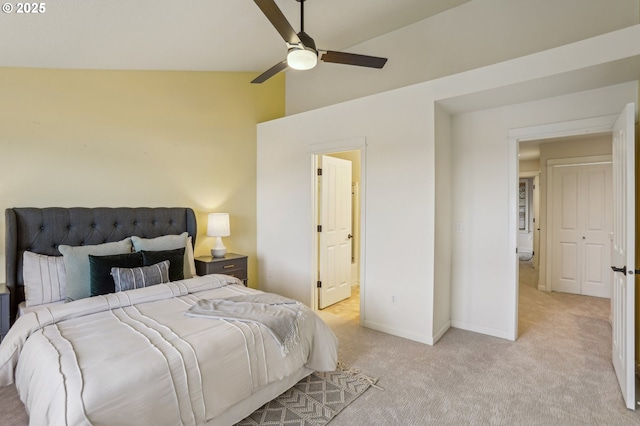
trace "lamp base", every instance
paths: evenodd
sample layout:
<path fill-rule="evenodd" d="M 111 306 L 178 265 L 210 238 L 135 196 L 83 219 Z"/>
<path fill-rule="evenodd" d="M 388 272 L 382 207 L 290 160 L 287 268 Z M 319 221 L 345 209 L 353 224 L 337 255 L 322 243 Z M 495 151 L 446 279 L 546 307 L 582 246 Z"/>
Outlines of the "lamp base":
<path fill-rule="evenodd" d="M 222 242 L 221 237 L 216 237 L 216 241 L 215 245 L 211 248 L 211 253 L 214 258 L 222 258 L 225 256 L 226 252 L 226 248 Z"/>
<path fill-rule="evenodd" d="M 221 248 L 223 249 L 211 249 L 211 253 L 212 257 L 217 258 L 224 258 L 226 254 L 226 248 Z"/>

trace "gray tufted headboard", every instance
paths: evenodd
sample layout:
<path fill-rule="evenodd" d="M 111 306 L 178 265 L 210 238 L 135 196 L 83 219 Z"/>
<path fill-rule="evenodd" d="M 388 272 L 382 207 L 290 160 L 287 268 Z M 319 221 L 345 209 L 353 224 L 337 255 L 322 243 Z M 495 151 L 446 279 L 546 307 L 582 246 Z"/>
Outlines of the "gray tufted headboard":
<path fill-rule="evenodd" d="M 194 211 L 188 208 L 53 208 L 10 208 L 5 211 L 6 227 L 6 284 L 11 293 L 11 320 L 15 319 L 18 306 L 24 299 L 24 291 L 22 270 L 23 254 L 26 250 L 45 255 L 62 256 L 57 247 L 62 244 L 74 246 L 99 244 L 118 241 L 130 236 L 137 236 L 145 238 L 153 238 L 164 235 L 174 235 L 187 231 L 195 244 L 197 226 Z"/>

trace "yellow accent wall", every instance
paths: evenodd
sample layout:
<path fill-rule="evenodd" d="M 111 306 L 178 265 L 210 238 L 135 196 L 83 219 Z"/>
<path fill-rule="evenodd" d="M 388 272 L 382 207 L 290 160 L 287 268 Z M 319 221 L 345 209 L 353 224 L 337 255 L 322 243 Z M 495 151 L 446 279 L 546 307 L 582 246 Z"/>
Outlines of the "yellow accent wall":
<path fill-rule="evenodd" d="M 195 256 L 207 255 L 214 240 L 206 235 L 206 215 L 211 212 L 226 212 L 230 214 L 231 236 L 223 239 L 228 251 L 249 254 L 249 284 L 257 286 L 256 230 L 256 124 L 284 116 L 284 76 L 280 75 L 261 85 L 250 84 L 254 73 L 60 70 L 42 69 L 0 68 L 0 279 L 4 281 L 5 224 L 3 210 L 9 207 L 186 206 L 194 209 L 199 224 Z"/>

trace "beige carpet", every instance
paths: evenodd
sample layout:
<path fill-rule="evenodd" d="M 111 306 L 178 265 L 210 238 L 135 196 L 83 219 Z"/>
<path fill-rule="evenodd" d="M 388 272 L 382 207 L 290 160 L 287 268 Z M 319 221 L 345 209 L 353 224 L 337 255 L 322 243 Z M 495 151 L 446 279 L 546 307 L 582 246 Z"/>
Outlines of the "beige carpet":
<path fill-rule="evenodd" d="M 640 425 L 640 413 L 627 410 L 624 405 L 611 363 L 611 331 L 608 321 L 610 300 L 556 293 L 539 292 L 535 287 L 534 272 L 527 264 L 521 270 L 519 314 L 520 322 L 520 338 L 514 342 L 451 328 L 435 346 L 428 346 L 361 327 L 354 315 L 342 317 L 325 310 L 320 313 L 340 338 L 339 360 L 379 378 L 378 384 L 385 390 L 370 389 L 346 408 L 331 421 L 330 426 L 378 425 Z M 13 387 L 0 388 L 0 425 L 27 425 L 27 419 Z"/>
<path fill-rule="evenodd" d="M 556 293 L 539 292 L 535 287 L 535 273 L 529 264 L 524 264 L 521 273 L 519 312 L 520 336 L 516 343 L 457 329 L 450 329 L 437 344 L 432 347 L 360 327 L 358 322 L 322 311 L 321 315 L 332 327 L 340 339 L 339 358 L 379 378 L 378 384 L 385 391 L 370 390 L 344 410 L 331 422 L 331 426 L 368 425 L 640 425 L 640 413 L 627 410 L 624 405 L 611 363 L 611 331 L 608 321 L 610 300 Z"/>

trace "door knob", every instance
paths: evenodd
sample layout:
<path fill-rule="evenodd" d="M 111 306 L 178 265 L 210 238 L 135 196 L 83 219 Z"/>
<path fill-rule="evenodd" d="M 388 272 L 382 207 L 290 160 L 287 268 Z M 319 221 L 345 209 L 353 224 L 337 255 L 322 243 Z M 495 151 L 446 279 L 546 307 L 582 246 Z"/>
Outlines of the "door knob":
<path fill-rule="evenodd" d="M 354 238 L 353 237 L 352 234 L 348 234 L 347 238 L 350 239 Z"/>

